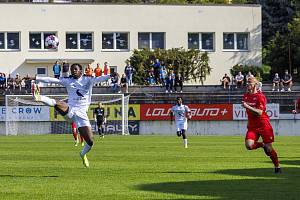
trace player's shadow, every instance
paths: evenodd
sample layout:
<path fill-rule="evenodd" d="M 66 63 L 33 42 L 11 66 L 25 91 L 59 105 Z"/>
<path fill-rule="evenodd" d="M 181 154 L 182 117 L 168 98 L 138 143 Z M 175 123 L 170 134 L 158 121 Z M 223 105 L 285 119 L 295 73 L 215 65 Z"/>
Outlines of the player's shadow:
<path fill-rule="evenodd" d="M 280 164 L 289 165 L 296 166 L 300 166 L 300 160 L 280 160 Z"/>
<path fill-rule="evenodd" d="M 215 174 L 230 175 L 230 180 L 201 180 L 193 181 L 171 182 L 167 182 L 137 185 L 137 189 L 141 190 L 182 195 L 191 195 L 192 198 L 204 196 L 209 198 L 228 199 L 279 199 L 298 199 L 300 195 L 300 177 L 299 168 L 284 168 L 284 174 L 274 174 L 273 170 L 269 168 L 267 169 L 238 169 L 222 170 L 211 172 Z"/>

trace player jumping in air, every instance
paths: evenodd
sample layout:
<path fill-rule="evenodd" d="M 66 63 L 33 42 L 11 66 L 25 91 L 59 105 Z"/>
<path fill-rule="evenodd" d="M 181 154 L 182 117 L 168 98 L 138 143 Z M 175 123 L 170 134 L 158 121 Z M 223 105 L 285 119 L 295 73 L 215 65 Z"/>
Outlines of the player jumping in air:
<path fill-rule="evenodd" d="M 258 83 L 255 77 L 252 77 L 247 80 L 247 92 L 243 95 L 242 105 L 246 110 L 248 117 L 248 123 L 247 127 L 248 129 L 245 140 L 245 145 L 248 150 L 253 150 L 259 148 L 263 148 L 267 156 L 269 156 L 273 163 L 275 168 L 275 173 L 277 174 L 281 173 L 281 169 L 279 165 L 277 154 L 275 150 L 272 146 L 272 144 L 274 141 L 274 136 L 273 129 L 270 123 L 269 117 L 266 113 L 266 98 L 262 92 L 258 92 L 256 87 Z M 262 137 L 263 142 L 258 142 L 259 137 Z"/>
<path fill-rule="evenodd" d="M 177 97 L 177 104 L 172 107 L 171 112 L 171 121 L 173 117 L 173 113 L 175 115 L 175 119 L 177 135 L 178 137 L 182 136 L 184 143 L 184 147 L 187 148 L 187 138 L 186 134 L 187 128 L 187 119 L 191 119 L 191 112 L 188 106 L 184 105 L 181 97 Z"/>
<path fill-rule="evenodd" d="M 66 87 L 68 95 L 68 103 L 61 101 L 49 98 L 50 97 L 40 95 L 38 86 L 33 83 L 33 95 L 35 100 L 42 102 L 50 106 L 53 106 L 61 115 L 66 117 L 67 120 L 74 121 L 79 131 L 80 135 L 82 135 L 86 143 L 81 152 L 80 155 L 81 158 L 85 167 L 89 167 L 89 163 L 86 155 L 91 149 L 93 145 L 93 134 L 90 122 L 87 115 L 88 108 L 91 102 L 92 88 L 95 83 L 107 81 L 110 77 L 110 75 L 102 76 L 99 77 L 83 76 L 82 70 L 82 66 L 76 63 L 71 65 L 71 76 L 66 78 L 64 77 L 59 78 L 59 79 L 47 77 L 39 77 L 33 78 L 37 81 L 49 83 L 53 83 L 60 84 Z"/>
<path fill-rule="evenodd" d="M 99 102 L 98 105 L 99 106 L 95 108 L 93 113 L 94 117 L 96 123 L 99 136 L 102 136 L 100 137 L 104 138 L 104 126 L 106 122 L 105 110 L 104 107 L 103 107 L 101 102 Z"/>
<path fill-rule="evenodd" d="M 84 140 L 82 135 L 78 134 L 77 127 L 76 128 L 76 123 L 74 122 L 71 123 L 72 132 L 75 142 L 75 144 L 73 145 L 78 146 L 79 142 L 79 136 L 80 138 L 81 146 L 84 146 Z"/>

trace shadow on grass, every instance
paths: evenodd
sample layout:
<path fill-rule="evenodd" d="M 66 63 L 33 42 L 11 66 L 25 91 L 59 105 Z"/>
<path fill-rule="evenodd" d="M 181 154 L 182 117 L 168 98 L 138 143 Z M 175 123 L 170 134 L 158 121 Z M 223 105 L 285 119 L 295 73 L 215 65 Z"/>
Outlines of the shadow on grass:
<path fill-rule="evenodd" d="M 282 164 L 289 165 L 294 165 L 300 167 L 300 160 L 283 160 L 279 162 Z"/>
<path fill-rule="evenodd" d="M 191 195 L 195 198 L 199 198 L 202 196 L 221 199 L 274 199 L 298 199 L 300 195 L 300 180 L 299 182 L 300 177 L 299 168 L 284 168 L 283 174 L 274 174 L 272 169 L 266 169 L 257 168 L 253 169 L 238 169 L 222 170 L 211 172 L 214 174 L 237 176 L 226 180 L 202 180 L 194 181 L 172 182 L 167 182 L 138 185 L 136 188 L 140 190 L 173 194 L 184 195 Z"/>
<path fill-rule="evenodd" d="M 37 176 L 39 175 L 35 176 L 32 175 L 28 176 L 17 175 L 3 174 L 5 175 L 0 175 L 0 178 L 3 177 L 19 178 L 55 178 L 60 177 L 55 175 L 45 176 Z"/>

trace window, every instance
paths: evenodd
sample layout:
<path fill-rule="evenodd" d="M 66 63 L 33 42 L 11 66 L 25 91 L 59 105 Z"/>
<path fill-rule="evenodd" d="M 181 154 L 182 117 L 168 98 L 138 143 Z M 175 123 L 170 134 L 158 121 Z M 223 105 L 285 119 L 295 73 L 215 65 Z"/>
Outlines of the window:
<path fill-rule="evenodd" d="M 146 48 L 150 49 L 154 49 L 158 48 L 163 49 L 165 48 L 165 33 L 161 32 L 149 33 L 141 32 L 139 33 L 138 34 L 138 48 L 141 49 Z"/>
<path fill-rule="evenodd" d="M 191 49 L 198 49 L 208 51 L 213 51 L 214 49 L 214 33 L 188 33 L 188 48 Z"/>
<path fill-rule="evenodd" d="M 32 49 L 52 49 L 50 48 L 45 46 L 45 42 L 47 37 L 51 35 L 58 35 L 54 32 L 30 32 L 29 35 L 29 48 Z"/>
<path fill-rule="evenodd" d="M 107 50 L 128 50 L 129 48 L 129 33 L 113 32 L 104 32 L 106 33 L 102 33 L 102 49 Z"/>
<path fill-rule="evenodd" d="M 0 32 L 0 49 L 5 50 L 20 50 L 20 33 L 18 32 Z"/>
<path fill-rule="evenodd" d="M 93 34 L 91 33 L 66 33 L 66 49 L 87 50 L 92 50 L 93 48 Z"/>
<path fill-rule="evenodd" d="M 228 50 L 248 50 L 249 33 L 224 33 L 223 36 L 223 49 Z"/>
<path fill-rule="evenodd" d="M 46 76 L 47 74 L 47 69 L 44 67 L 37 67 L 36 70 L 36 74 L 40 76 Z"/>

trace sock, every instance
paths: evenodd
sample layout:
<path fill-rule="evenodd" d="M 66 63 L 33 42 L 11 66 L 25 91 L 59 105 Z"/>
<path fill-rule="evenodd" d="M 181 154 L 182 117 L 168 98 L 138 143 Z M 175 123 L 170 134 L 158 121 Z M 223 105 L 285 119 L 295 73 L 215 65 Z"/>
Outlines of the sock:
<path fill-rule="evenodd" d="M 74 140 L 77 141 L 78 139 L 78 135 L 76 131 L 74 131 L 73 134 Z"/>
<path fill-rule="evenodd" d="M 184 147 L 187 148 L 187 139 L 184 139 Z"/>
<path fill-rule="evenodd" d="M 82 144 L 84 141 L 84 139 L 82 135 L 80 135 L 80 140 Z"/>
<path fill-rule="evenodd" d="M 81 156 L 83 156 L 88 153 L 91 149 L 92 146 L 91 146 L 86 143 L 85 144 L 85 145 L 83 149 L 82 148 Z"/>
<path fill-rule="evenodd" d="M 255 149 L 260 148 L 264 146 L 263 142 L 254 142 L 254 143 L 251 148 L 252 150 Z"/>
<path fill-rule="evenodd" d="M 42 102 L 50 106 L 55 106 L 56 104 L 56 100 L 54 99 L 52 99 L 46 96 L 41 95 L 40 98 L 41 96 L 41 102 Z"/>
<path fill-rule="evenodd" d="M 276 151 L 274 150 L 273 149 L 270 153 L 270 158 L 272 161 L 275 167 L 279 167 L 279 163 Z"/>

